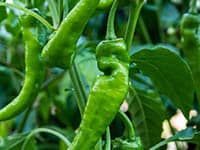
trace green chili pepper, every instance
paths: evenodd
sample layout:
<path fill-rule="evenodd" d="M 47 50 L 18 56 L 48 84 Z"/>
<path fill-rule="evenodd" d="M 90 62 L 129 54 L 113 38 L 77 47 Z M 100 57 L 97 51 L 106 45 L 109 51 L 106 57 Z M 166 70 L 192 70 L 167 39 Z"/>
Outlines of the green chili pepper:
<path fill-rule="evenodd" d="M 113 141 L 113 146 L 112 150 L 143 150 L 143 147 L 141 141 L 139 137 L 136 138 L 131 140 L 129 139 L 130 140 L 125 140 L 118 138 Z"/>
<path fill-rule="evenodd" d="M 119 112 L 118 114 L 119 116 L 123 122 L 125 126 L 125 130 L 127 135 L 123 135 L 123 137 L 119 138 L 117 138 L 114 140 L 112 142 L 113 147 L 111 148 L 114 150 L 143 150 L 143 145 L 142 145 L 140 137 L 138 137 L 136 136 L 132 122 L 131 122 L 126 114 L 120 111 Z"/>
<path fill-rule="evenodd" d="M 98 9 L 103 9 L 107 8 L 112 5 L 113 1 L 114 0 L 100 0 L 98 7 Z"/>
<path fill-rule="evenodd" d="M 98 77 L 91 90 L 89 95 L 88 100 L 80 127 L 78 133 L 73 141 L 72 146 L 68 149 L 73 150 L 89 150 L 93 149 L 96 144 L 106 130 L 106 129 L 112 121 L 119 110 L 120 106 L 122 103 L 127 93 L 128 89 L 128 85 L 129 77 L 128 79 L 129 69 L 129 57 L 126 45 L 123 39 L 112 39 L 108 38 L 108 40 L 102 41 L 97 47 L 96 51 L 96 55 L 98 66 L 100 70 L 103 74 Z M 108 18 L 113 25 L 113 19 L 116 9 L 118 2 L 119 1 L 115 0 L 110 14 L 113 14 Z M 109 27 L 113 27 L 110 24 Z M 113 33 L 112 35 L 109 37 L 113 37 Z M 109 29 L 109 33 L 111 33 Z"/>
<path fill-rule="evenodd" d="M 98 45 L 97 50 L 97 58 L 99 69 L 105 74 L 99 76 L 93 86 L 89 95 L 88 101 L 78 133 L 72 145 L 71 150 L 80 150 L 78 149 L 87 150 L 92 149 L 102 135 L 105 131 L 107 127 L 112 121 L 119 110 L 120 106 L 124 99 L 127 93 L 128 87 L 128 78 L 129 58 L 125 43 L 124 43 L 123 39 L 112 40 L 104 41 Z"/>
<path fill-rule="evenodd" d="M 112 4 L 114 0 L 100 0 L 98 7 L 98 9 L 104 9 L 109 8 Z M 134 2 L 139 3 L 135 1 L 137 0 L 120 0 L 120 6 L 125 6 L 129 5 Z"/>
<path fill-rule="evenodd" d="M 47 44 L 43 49 L 42 56 L 42 57 L 48 65 L 54 67 L 69 68 L 71 64 L 72 59 L 76 46 L 76 44 L 82 33 L 87 23 L 91 16 L 94 12 L 97 7 L 100 0 L 80 0 L 72 10 L 63 21 L 53 37 Z"/>
<path fill-rule="evenodd" d="M 23 35 L 25 43 L 25 62 L 26 66 L 25 71 L 25 79 L 23 87 L 19 95 L 10 103 L 2 109 L 0 111 L 0 119 L 1 121 L 10 119 L 14 117 L 23 111 L 27 108 L 27 106 L 32 104 L 33 101 L 36 97 L 44 76 L 44 70 L 42 61 L 40 59 L 40 53 L 41 49 L 42 49 L 37 40 L 33 34 L 31 30 L 32 30 L 32 26 L 31 25 L 33 21 L 32 20 L 33 18 L 29 16 L 25 16 L 27 17 L 22 17 Z"/>
<path fill-rule="evenodd" d="M 200 60 L 200 15 L 198 15 L 194 9 L 190 9 L 190 12 L 183 15 L 181 22 L 181 30 L 182 40 L 181 42 L 183 51 L 187 61 L 192 71 L 197 95 L 199 103 L 200 101 Z"/>

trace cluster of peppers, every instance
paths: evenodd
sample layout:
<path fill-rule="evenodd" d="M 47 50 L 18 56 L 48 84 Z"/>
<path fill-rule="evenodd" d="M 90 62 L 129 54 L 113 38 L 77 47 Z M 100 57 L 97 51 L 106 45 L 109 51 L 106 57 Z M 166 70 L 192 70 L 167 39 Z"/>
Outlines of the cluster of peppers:
<path fill-rule="evenodd" d="M 46 45 L 42 48 L 34 33 L 34 27 L 31 23 L 35 21 L 31 16 L 25 16 L 21 17 L 22 28 L 25 45 L 25 65 L 26 63 L 25 81 L 22 89 L 18 97 L 16 98 L 9 104 L 0 110 L 0 121 L 11 119 L 23 111 L 32 104 L 37 95 L 38 92 L 44 79 L 45 71 L 44 72 L 46 64 L 51 67 L 59 67 L 65 69 L 69 69 L 72 63 L 74 53 L 76 48 L 76 44 L 92 14 L 93 14 L 97 7 L 107 7 L 114 2 L 111 13 L 111 29 L 114 25 L 113 19 L 117 6 L 119 0 L 101 0 L 80 0 L 63 21 L 53 36 Z M 71 145 L 69 150 L 92 150 L 118 112 L 121 105 L 128 91 L 129 83 L 129 56 L 126 44 L 122 38 L 117 38 L 111 35 L 112 36 L 108 36 L 106 40 L 101 42 L 97 47 L 96 52 L 96 56 L 99 70 L 102 71 L 102 75 L 98 76 L 90 92 L 84 114 L 78 132 Z M 131 141 L 136 145 L 134 149 L 143 149 L 139 139 Z M 119 142 L 122 147 L 123 147 L 123 142 Z"/>

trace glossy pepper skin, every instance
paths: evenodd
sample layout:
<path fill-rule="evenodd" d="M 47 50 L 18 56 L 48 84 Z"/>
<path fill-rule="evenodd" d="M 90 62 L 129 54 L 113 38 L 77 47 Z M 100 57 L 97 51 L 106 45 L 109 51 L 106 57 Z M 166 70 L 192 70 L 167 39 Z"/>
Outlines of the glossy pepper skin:
<path fill-rule="evenodd" d="M 105 9 L 109 8 L 112 4 L 114 0 L 100 0 L 99 4 L 97 8 L 101 10 L 101 9 Z M 120 5 L 125 6 L 130 5 L 132 3 L 134 3 L 132 2 L 137 0 L 120 0 Z"/>
<path fill-rule="evenodd" d="M 36 98 L 38 90 L 39 90 L 44 77 L 44 71 L 43 64 L 40 58 L 41 47 L 32 32 L 32 28 L 31 23 L 33 18 L 29 16 L 26 16 L 22 17 L 22 23 L 23 29 L 22 27 L 24 42 L 25 40 L 25 66 L 26 64 L 25 73 L 25 79 L 23 87 L 20 92 L 18 96 L 10 103 L 2 109 L 0 111 L 0 121 L 11 119 L 23 111 L 30 105 L 32 104 L 34 99 Z"/>
<path fill-rule="evenodd" d="M 87 104 L 79 130 L 69 150 L 92 150 L 98 141 L 105 131 L 108 126 L 112 121 L 119 110 L 120 106 L 124 99 L 127 93 L 128 89 L 128 84 L 129 62 L 129 56 L 123 39 L 117 39 L 113 40 L 102 41 L 97 47 L 97 53 L 96 55 L 99 69 L 104 73 L 98 77 L 91 90 L 89 96 Z"/>
<path fill-rule="evenodd" d="M 107 8 L 112 5 L 113 1 L 114 0 L 100 0 L 100 1 L 98 5 L 98 9 L 103 9 Z"/>
<path fill-rule="evenodd" d="M 135 138 L 130 140 L 126 140 L 120 139 L 119 138 L 114 140 L 113 145 L 113 146 L 112 150 L 142 150 L 144 149 L 140 139 L 141 138 L 137 137 Z"/>
<path fill-rule="evenodd" d="M 183 17 L 181 21 L 181 30 L 182 40 L 181 42 L 183 51 L 187 61 L 192 71 L 196 89 L 197 95 L 199 101 L 200 103 L 200 15 L 196 14 L 188 13 L 186 13 Z"/>
<path fill-rule="evenodd" d="M 53 37 L 47 44 L 43 49 L 42 53 L 42 57 L 45 61 L 45 63 L 52 67 L 60 67 L 66 69 L 70 67 L 74 52 L 75 52 L 76 44 L 82 33 L 89 19 L 96 9 L 100 0 L 80 0 L 72 10 L 62 22 L 60 26 Z"/>

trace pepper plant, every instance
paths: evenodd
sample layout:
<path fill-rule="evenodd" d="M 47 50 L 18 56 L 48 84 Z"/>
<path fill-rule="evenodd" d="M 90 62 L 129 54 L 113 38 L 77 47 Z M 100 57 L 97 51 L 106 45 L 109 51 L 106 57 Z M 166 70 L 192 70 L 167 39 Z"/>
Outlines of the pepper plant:
<path fill-rule="evenodd" d="M 154 0 L 36 0 L 0 0 L 0 107 L 0 149 L 5 150 L 55 149 L 62 150 L 127 150 L 166 149 L 170 142 L 174 142 L 177 149 L 191 148 L 199 150 L 200 146 L 200 116 L 199 112 L 200 96 L 200 18 L 197 0 L 183 1 Z M 178 130 L 170 119 L 179 112 L 182 114 L 186 121 L 184 128 Z M 167 122 L 170 137 L 165 136 L 166 127 L 162 129 Z M 184 148 L 179 145 L 179 141 L 187 143 Z"/>

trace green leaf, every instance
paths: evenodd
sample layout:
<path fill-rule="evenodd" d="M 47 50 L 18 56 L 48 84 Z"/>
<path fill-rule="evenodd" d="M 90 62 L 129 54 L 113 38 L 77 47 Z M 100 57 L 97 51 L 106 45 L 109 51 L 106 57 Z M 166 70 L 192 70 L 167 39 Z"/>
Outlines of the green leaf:
<path fill-rule="evenodd" d="M 6 17 L 7 15 L 6 8 L 5 7 L 0 6 L 0 24 L 2 20 L 3 21 Z M 5 0 L 0 0 L 0 2 L 5 2 Z"/>
<path fill-rule="evenodd" d="M 199 145 L 200 145 L 199 140 L 200 142 L 200 133 L 198 133 L 200 132 L 196 133 L 192 139 L 187 142 L 192 143 Z"/>
<path fill-rule="evenodd" d="M 0 24 L 2 20 L 3 21 L 6 17 L 7 16 L 6 9 L 5 7 L 0 6 Z"/>
<path fill-rule="evenodd" d="M 198 132 L 194 129 L 191 127 L 189 127 L 184 130 L 178 132 L 173 136 L 157 144 L 150 149 L 151 150 L 155 150 L 169 143 L 169 142 L 178 141 L 193 141 L 193 139 L 198 138 L 198 140 L 200 136 L 200 132 Z M 199 144 L 199 141 L 198 142 Z"/>
<path fill-rule="evenodd" d="M 160 99 L 157 94 L 152 91 L 150 92 L 137 89 L 131 88 L 130 92 L 130 97 L 131 101 L 129 101 L 130 106 L 129 109 L 133 122 L 135 126 L 136 130 L 141 138 L 143 144 L 145 149 L 147 149 L 151 146 L 155 144 L 159 141 L 161 140 L 162 124 L 162 123 L 165 118 L 165 110 L 163 105 Z"/>
<path fill-rule="evenodd" d="M 96 58 L 94 53 L 90 52 L 90 49 L 88 49 L 85 47 L 84 46 L 82 50 L 82 47 L 79 51 L 81 52 L 77 55 L 76 60 L 78 65 L 80 69 L 81 74 L 82 73 L 86 80 L 87 84 L 91 87 L 95 81 L 98 74 L 100 74 L 100 71 L 98 70 Z M 90 71 L 93 70 L 92 72 Z"/>
<path fill-rule="evenodd" d="M 156 87 L 159 91 L 160 92 L 170 98 L 177 107 L 181 109 L 186 117 L 188 117 L 189 112 L 192 108 L 193 98 L 194 89 L 194 85 L 192 76 L 191 71 L 186 63 L 174 52 L 172 52 L 169 48 L 160 46 L 150 49 L 144 49 L 132 55 L 132 60 L 142 72 L 146 75 L 150 77 Z"/>

